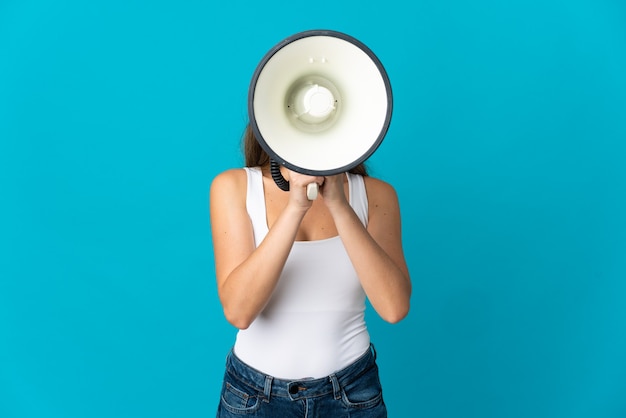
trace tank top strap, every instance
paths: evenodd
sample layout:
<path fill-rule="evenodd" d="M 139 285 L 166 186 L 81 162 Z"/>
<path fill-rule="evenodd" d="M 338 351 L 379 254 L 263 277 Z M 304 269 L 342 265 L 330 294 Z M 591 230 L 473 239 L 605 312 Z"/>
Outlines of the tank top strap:
<path fill-rule="evenodd" d="M 366 190 L 364 180 L 361 175 L 346 173 L 347 175 L 349 187 L 349 203 L 365 227 L 368 225 L 368 203 Z"/>
<path fill-rule="evenodd" d="M 268 232 L 263 180 L 262 173 L 260 167 L 243 167 L 247 174 L 247 183 L 246 206 L 247 211 L 252 223 L 255 241 L 257 248 Z"/>

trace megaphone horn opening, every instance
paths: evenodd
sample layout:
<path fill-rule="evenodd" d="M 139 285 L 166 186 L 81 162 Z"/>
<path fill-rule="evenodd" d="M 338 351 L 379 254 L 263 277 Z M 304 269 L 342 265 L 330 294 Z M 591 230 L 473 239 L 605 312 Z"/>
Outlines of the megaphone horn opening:
<path fill-rule="evenodd" d="M 262 148 L 280 165 L 303 174 L 322 176 L 338 174 L 347 171 L 365 161 L 378 147 L 385 136 L 390 123 L 393 104 L 391 88 L 387 74 L 377 57 L 364 44 L 350 36 L 338 32 L 322 30 L 301 32 L 292 36 L 273 47 L 263 58 L 255 70 L 250 84 L 248 96 L 248 110 L 251 128 Z"/>

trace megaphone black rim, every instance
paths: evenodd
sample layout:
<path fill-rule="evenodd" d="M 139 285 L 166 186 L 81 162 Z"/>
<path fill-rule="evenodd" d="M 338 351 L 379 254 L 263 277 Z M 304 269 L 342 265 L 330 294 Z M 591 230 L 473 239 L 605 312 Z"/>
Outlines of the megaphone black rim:
<path fill-rule="evenodd" d="M 388 75 L 381 62 L 371 49 L 362 42 L 351 36 L 341 32 L 330 30 L 308 30 L 293 35 L 283 40 L 270 49 L 261 60 L 254 71 L 248 94 L 248 110 L 250 126 L 258 142 L 271 158 L 279 164 L 299 173 L 316 176 L 327 176 L 346 172 L 367 160 L 378 148 L 386 135 L 390 125 L 393 106 L 393 101 L 391 87 Z M 327 170 L 316 170 L 298 166 L 287 161 L 271 148 L 263 136 L 256 121 L 254 107 L 254 98 L 258 79 L 260 74 L 267 63 L 277 52 L 292 42 L 305 38 L 315 36 L 335 37 L 351 43 L 365 52 L 376 66 L 382 77 L 387 93 L 387 109 L 384 123 L 377 138 L 369 149 L 359 158 L 347 165 Z"/>

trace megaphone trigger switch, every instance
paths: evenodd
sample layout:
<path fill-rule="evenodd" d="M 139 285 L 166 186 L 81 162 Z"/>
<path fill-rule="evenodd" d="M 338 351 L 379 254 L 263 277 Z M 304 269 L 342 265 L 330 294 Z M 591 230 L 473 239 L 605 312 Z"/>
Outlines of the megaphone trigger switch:
<path fill-rule="evenodd" d="M 306 191 L 306 192 L 308 200 L 316 200 L 316 199 L 318 195 L 319 187 L 318 183 L 314 183 L 307 184 Z"/>

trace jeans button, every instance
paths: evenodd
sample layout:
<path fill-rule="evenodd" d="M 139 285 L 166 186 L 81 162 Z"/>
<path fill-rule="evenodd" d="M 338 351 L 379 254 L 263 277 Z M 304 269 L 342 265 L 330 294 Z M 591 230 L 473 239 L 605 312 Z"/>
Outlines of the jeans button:
<path fill-rule="evenodd" d="M 292 395 L 293 395 L 297 394 L 299 390 L 298 388 L 298 384 L 297 383 L 293 383 L 295 384 L 290 385 L 289 389 L 289 393 Z"/>

